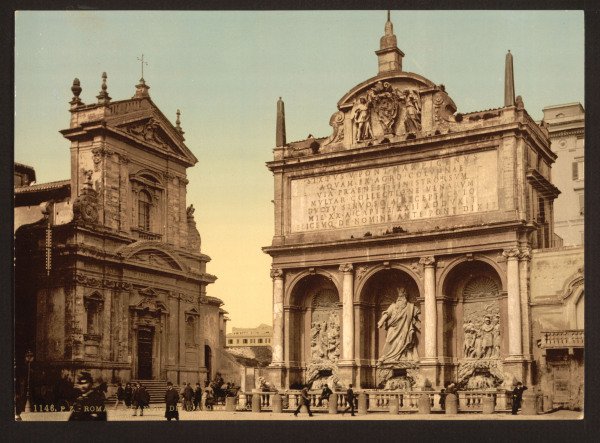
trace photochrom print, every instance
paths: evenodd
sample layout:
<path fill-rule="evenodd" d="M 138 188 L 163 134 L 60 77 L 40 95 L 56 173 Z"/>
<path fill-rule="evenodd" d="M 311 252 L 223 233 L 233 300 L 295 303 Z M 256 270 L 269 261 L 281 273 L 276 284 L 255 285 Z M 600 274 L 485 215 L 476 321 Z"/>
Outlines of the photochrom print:
<path fill-rule="evenodd" d="M 583 11 L 17 11 L 15 17 L 15 136 L 14 193 L 15 419 L 20 421 L 271 420 L 490 420 L 583 418 L 584 395 L 584 33 Z"/>

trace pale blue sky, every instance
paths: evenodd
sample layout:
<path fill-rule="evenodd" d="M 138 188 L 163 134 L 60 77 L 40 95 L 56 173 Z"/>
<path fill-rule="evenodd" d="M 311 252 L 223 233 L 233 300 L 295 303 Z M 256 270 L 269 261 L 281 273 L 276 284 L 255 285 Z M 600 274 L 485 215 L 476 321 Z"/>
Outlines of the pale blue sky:
<path fill-rule="evenodd" d="M 270 260 L 259 248 L 270 244 L 273 231 L 272 176 L 263 164 L 271 158 L 274 145 L 276 100 L 281 95 L 285 102 L 288 141 L 330 134 L 329 119 L 343 93 L 377 73 L 376 55 L 386 16 L 383 11 L 218 12 L 18 12 L 16 16 L 15 101 L 15 161 L 35 166 L 39 182 L 69 178 L 69 144 L 57 131 L 68 126 L 72 78 L 80 78 L 84 103 L 95 103 L 104 70 L 108 75 L 108 92 L 114 100 L 130 98 L 140 77 L 139 57 L 143 52 L 148 62 L 144 75 L 154 101 L 173 122 L 179 107 L 187 145 L 200 160 L 189 172 L 188 203 L 194 204 L 204 252 L 212 257 L 207 270 L 220 278 L 207 292 L 224 300 L 234 326 L 249 327 L 272 322 Z M 391 11 L 399 46 L 405 53 L 404 68 L 444 85 L 461 113 L 503 106 L 504 55 L 509 48 L 514 56 L 516 95 L 522 95 L 527 111 L 539 120 L 546 105 L 584 101 L 584 28 L 583 11 Z"/>

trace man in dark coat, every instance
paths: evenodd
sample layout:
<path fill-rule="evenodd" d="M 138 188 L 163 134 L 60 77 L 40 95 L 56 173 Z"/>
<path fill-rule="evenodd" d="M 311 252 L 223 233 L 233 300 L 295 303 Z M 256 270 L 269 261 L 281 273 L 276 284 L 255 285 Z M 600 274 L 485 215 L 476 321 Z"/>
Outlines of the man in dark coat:
<path fill-rule="evenodd" d="M 124 387 L 123 389 L 122 383 L 118 383 L 117 391 L 116 393 L 116 397 L 115 410 L 117 409 L 119 404 L 124 402 L 124 398 L 125 394 Z"/>
<path fill-rule="evenodd" d="M 310 417 L 313 415 L 310 409 L 310 397 L 308 393 L 308 389 L 303 387 L 300 397 L 298 406 L 294 413 L 296 417 L 300 411 L 302 406 L 305 406 Z"/>
<path fill-rule="evenodd" d="M 327 384 L 324 384 L 320 397 L 319 396 L 318 406 L 321 406 L 323 400 L 327 400 L 327 402 L 329 402 L 329 398 L 333 392 L 332 391 L 328 386 Z"/>
<path fill-rule="evenodd" d="M 143 412 L 144 408 L 148 406 L 150 398 L 149 394 L 143 385 L 138 383 L 138 387 L 134 395 L 134 401 L 135 407 L 133 416 L 137 416 L 137 409 L 140 408 L 140 416 L 143 416 Z"/>
<path fill-rule="evenodd" d="M 174 418 L 179 422 L 179 413 L 177 408 L 179 399 L 179 395 L 176 389 L 173 388 L 173 384 L 169 380 L 167 383 L 167 388 L 165 396 L 165 405 L 166 403 L 165 417 L 169 422 Z"/>
<path fill-rule="evenodd" d="M 355 396 L 352 387 L 354 386 L 351 384 L 347 385 L 349 386 L 346 393 L 346 402 L 347 406 L 342 413 L 343 416 L 348 410 L 350 410 L 352 416 L 356 415 L 355 414 Z"/>
<path fill-rule="evenodd" d="M 200 383 L 196 383 L 196 386 L 194 392 L 193 405 L 194 403 L 194 410 L 199 410 L 200 408 L 202 397 L 202 389 L 200 385 Z"/>
<path fill-rule="evenodd" d="M 517 382 L 517 384 L 512 394 L 512 415 L 516 415 L 521 405 L 522 399 L 523 391 L 529 389 L 520 382 Z"/>
<path fill-rule="evenodd" d="M 127 382 L 124 391 L 124 402 L 127 408 L 130 408 L 132 403 L 133 393 L 132 386 L 131 388 L 131 383 Z"/>
<path fill-rule="evenodd" d="M 440 393 L 439 402 L 442 411 L 445 411 L 445 405 L 447 393 L 446 394 L 446 389 L 442 388 Z"/>
<path fill-rule="evenodd" d="M 187 383 L 184 389 L 185 410 L 187 411 L 191 411 L 192 409 L 192 403 L 194 395 L 194 391 L 190 385 L 190 383 Z"/>
<path fill-rule="evenodd" d="M 90 372 L 82 371 L 78 377 L 77 382 L 77 387 L 81 394 L 75 401 L 69 420 L 70 421 L 107 421 L 107 416 L 105 406 L 105 396 L 101 389 L 92 389 L 93 382 Z"/>

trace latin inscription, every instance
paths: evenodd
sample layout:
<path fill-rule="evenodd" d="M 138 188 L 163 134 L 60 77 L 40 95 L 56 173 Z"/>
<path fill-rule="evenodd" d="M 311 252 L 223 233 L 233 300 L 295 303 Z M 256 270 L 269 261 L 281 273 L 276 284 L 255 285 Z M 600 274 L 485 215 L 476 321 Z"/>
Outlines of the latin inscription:
<path fill-rule="evenodd" d="M 296 179 L 291 181 L 291 232 L 297 232 L 344 228 L 466 214 L 498 209 L 497 180 L 497 155 L 495 150 L 425 161 Z"/>

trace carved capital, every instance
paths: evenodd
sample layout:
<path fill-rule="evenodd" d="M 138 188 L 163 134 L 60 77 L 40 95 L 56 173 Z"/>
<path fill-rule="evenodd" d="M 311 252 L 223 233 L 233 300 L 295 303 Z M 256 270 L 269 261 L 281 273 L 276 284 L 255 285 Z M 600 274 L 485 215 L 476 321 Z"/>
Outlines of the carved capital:
<path fill-rule="evenodd" d="M 509 260 L 516 259 L 518 259 L 520 252 L 518 248 L 511 248 L 503 251 L 502 255 Z"/>
<path fill-rule="evenodd" d="M 435 257 L 433 256 L 426 256 L 420 258 L 419 263 L 425 267 L 431 267 L 435 266 Z"/>
<path fill-rule="evenodd" d="M 354 269 L 352 264 L 350 263 L 346 263 L 339 266 L 339 271 L 345 273 L 351 273 L 353 270 Z"/>
<path fill-rule="evenodd" d="M 519 260 L 527 261 L 531 260 L 531 249 L 528 247 L 522 249 L 519 255 Z"/>
<path fill-rule="evenodd" d="M 270 270 L 270 275 L 272 279 L 282 279 L 283 277 L 283 270 L 279 268 L 274 268 Z"/>

